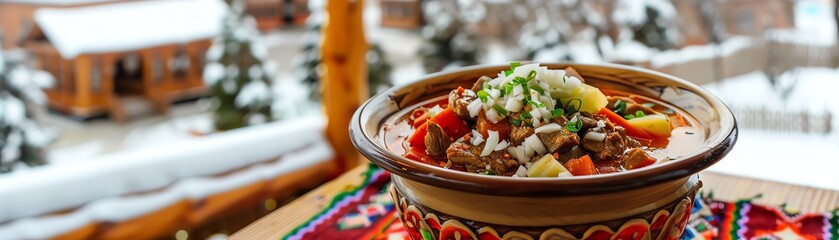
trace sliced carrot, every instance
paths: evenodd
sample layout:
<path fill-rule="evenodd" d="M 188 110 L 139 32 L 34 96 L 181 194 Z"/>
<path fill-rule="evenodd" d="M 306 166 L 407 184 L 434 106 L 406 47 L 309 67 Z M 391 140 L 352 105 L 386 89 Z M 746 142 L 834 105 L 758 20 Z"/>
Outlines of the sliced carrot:
<path fill-rule="evenodd" d="M 413 124 L 412 124 L 414 128 L 418 128 L 423 124 L 425 124 L 428 119 L 428 114 L 427 112 L 420 115 L 414 119 Z"/>
<path fill-rule="evenodd" d="M 452 138 L 457 139 L 461 137 L 470 132 L 470 130 L 466 122 L 458 117 L 451 108 L 447 108 L 442 111 L 430 119 L 429 121 L 433 122 L 439 125 L 448 136 Z"/>
<path fill-rule="evenodd" d="M 600 114 L 605 116 L 613 123 L 626 129 L 626 133 L 631 137 L 643 139 L 655 140 L 653 136 L 652 136 L 644 130 L 633 126 L 627 121 L 622 117 L 615 113 L 611 110 L 607 108 L 602 108 L 599 112 Z"/>
<path fill-rule="evenodd" d="M 585 175 L 592 175 L 596 173 L 595 165 L 589 156 L 587 155 L 576 159 L 572 159 L 566 162 L 564 165 L 572 175 L 576 176 Z"/>
<path fill-rule="evenodd" d="M 415 129 L 414 133 L 410 136 L 408 140 L 410 147 L 422 150 L 423 152 L 426 148 L 425 141 L 425 137 L 427 134 L 427 123 L 428 122 L 424 123 L 419 127 Z"/>

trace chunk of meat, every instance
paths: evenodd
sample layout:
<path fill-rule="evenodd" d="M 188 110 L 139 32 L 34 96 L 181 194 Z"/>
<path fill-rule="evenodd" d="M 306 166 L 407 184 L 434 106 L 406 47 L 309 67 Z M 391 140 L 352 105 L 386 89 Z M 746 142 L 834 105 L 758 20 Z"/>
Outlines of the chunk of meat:
<path fill-rule="evenodd" d="M 426 147 L 426 152 L 429 156 L 436 157 L 443 157 L 446 155 L 446 151 L 453 141 L 453 139 L 447 135 L 439 124 L 429 121 L 427 128 L 427 133 L 424 140 Z"/>
<path fill-rule="evenodd" d="M 627 149 L 628 148 L 635 148 L 643 146 L 640 142 L 628 136 L 625 128 L 619 126 L 615 126 L 614 129 L 625 141 Z"/>
<path fill-rule="evenodd" d="M 534 128 L 525 124 L 521 124 L 521 126 L 512 126 L 510 136 L 510 144 L 515 146 L 520 145 L 524 142 L 525 138 L 535 133 L 535 132 Z"/>
<path fill-rule="evenodd" d="M 511 132 L 512 125 L 506 117 L 500 120 L 496 123 L 493 123 L 489 120 L 487 118 L 483 111 L 477 116 L 476 125 L 476 130 L 482 134 L 485 139 L 488 137 L 488 131 L 498 131 L 500 139 L 507 139 Z"/>
<path fill-rule="evenodd" d="M 582 147 L 578 146 L 574 146 L 569 151 L 562 154 L 557 154 L 558 158 L 557 158 L 560 162 L 564 164 L 571 159 L 574 159 L 579 158 L 588 154 Z"/>
<path fill-rule="evenodd" d="M 572 115 L 571 120 L 575 117 L 580 120 L 582 124 L 582 128 L 580 129 L 579 133 L 583 133 L 588 129 L 597 127 L 597 122 L 600 121 L 604 121 L 607 125 L 611 125 L 611 124 L 605 117 L 600 115 L 596 115 L 586 112 L 579 112 Z"/>
<path fill-rule="evenodd" d="M 476 146 L 465 140 L 468 139 L 467 135 L 451 144 L 451 146 L 445 151 L 449 162 L 446 164 L 450 166 L 454 165 L 459 166 L 463 166 L 468 172 L 482 172 L 487 170 L 487 166 L 498 174 L 501 175 L 508 175 L 508 173 L 515 171 L 517 166 L 519 165 L 517 161 L 513 159 L 504 151 L 495 151 L 488 155 L 480 158 L 480 154 L 484 147 L 485 142 Z"/>
<path fill-rule="evenodd" d="M 456 115 L 462 119 L 474 119 L 470 117 L 470 116 L 467 108 L 468 104 L 472 102 L 477 97 L 463 94 L 461 90 L 456 89 L 449 93 L 448 105 L 454 112 Z"/>
<path fill-rule="evenodd" d="M 547 133 L 537 133 L 537 135 L 542 142 L 550 153 L 564 153 L 570 151 L 573 147 L 578 145 L 580 140 L 578 135 L 570 131 L 563 127 L 560 131 L 558 131 Z"/>
<path fill-rule="evenodd" d="M 605 160 L 615 160 L 620 158 L 623 153 L 627 148 L 624 138 L 618 133 L 614 131 L 610 131 L 612 132 L 607 132 L 605 138 L 601 141 L 589 139 L 584 137 L 582 143 L 582 147 L 594 154 L 598 159 Z"/>
<path fill-rule="evenodd" d="M 643 149 L 635 147 L 629 150 L 619 159 L 624 168 L 628 170 L 644 167 L 655 163 L 655 159 L 651 158 Z"/>

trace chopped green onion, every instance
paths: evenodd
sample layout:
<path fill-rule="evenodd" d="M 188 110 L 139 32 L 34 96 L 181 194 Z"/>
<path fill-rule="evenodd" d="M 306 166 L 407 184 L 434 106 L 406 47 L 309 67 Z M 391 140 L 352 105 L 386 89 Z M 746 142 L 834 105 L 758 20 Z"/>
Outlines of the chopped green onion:
<path fill-rule="evenodd" d="M 567 76 L 563 76 L 563 83 L 566 83 L 567 79 Z"/>
<path fill-rule="evenodd" d="M 577 121 L 572 122 L 568 122 L 565 127 L 568 130 L 575 133 L 581 130 L 582 126 L 582 123 L 580 119 L 575 120 Z"/>
<path fill-rule="evenodd" d="M 644 117 L 645 116 L 644 112 L 643 112 L 639 110 L 635 113 L 636 118 Z"/>
<path fill-rule="evenodd" d="M 506 116 L 508 113 L 505 109 L 496 104 L 492 106 L 494 107 L 493 108 L 500 114 Z"/>
<path fill-rule="evenodd" d="M 623 117 L 628 120 L 635 118 L 635 116 L 631 115 L 624 115 Z"/>
<path fill-rule="evenodd" d="M 535 78 L 537 73 L 536 72 L 535 70 L 531 70 L 528 75 L 527 78 L 527 80 L 530 80 Z"/>
<path fill-rule="evenodd" d="M 521 125 L 522 120 L 511 118 L 510 119 L 511 124 L 515 126 L 520 127 Z"/>
<path fill-rule="evenodd" d="M 641 105 L 647 108 L 651 108 L 655 106 L 655 103 L 645 103 L 641 104 Z"/>
<path fill-rule="evenodd" d="M 557 117 L 563 115 L 564 115 L 564 110 L 560 108 L 561 109 L 555 109 L 551 111 L 552 118 L 553 117 Z"/>
<path fill-rule="evenodd" d="M 541 94 L 544 94 L 545 93 L 544 89 L 543 89 L 538 85 L 533 85 L 535 86 L 531 87 L 534 91 L 535 90 Z"/>
<path fill-rule="evenodd" d="M 506 83 L 504 86 L 504 92 L 508 93 L 506 94 L 511 94 L 513 92 L 513 88 L 514 88 L 513 84 L 509 83 Z"/>
<path fill-rule="evenodd" d="M 486 91 L 482 90 L 479 90 L 477 93 L 478 98 L 483 102 L 486 103 L 488 100 L 489 95 Z"/>
<path fill-rule="evenodd" d="M 504 71 L 506 77 L 513 73 L 514 69 L 519 66 L 521 66 L 521 63 L 519 62 L 511 62 L 510 65 L 510 69 Z"/>
<path fill-rule="evenodd" d="M 487 170 L 478 172 L 478 174 L 485 175 L 497 175 L 497 173 L 493 170 L 489 169 L 491 170 Z"/>
<path fill-rule="evenodd" d="M 525 111 L 521 111 L 520 113 L 522 117 L 527 118 L 532 118 L 532 116 L 529 112 Z"/>
<path fill-rule="evenodd" d="M 546 106 L 540 102 L 528 101 L 532 106 L 536 107 L 540 107 L 544 108 Z"/>
<path fill-rule="evenodd" d="M 625 102 L 622 100 L 618 99 L 615 103 L 614 108 L 615 109 L 614 112 L 618 114 L 622 114 L 625 112 L 627 105 L 626 107 L 626 102 Z"/>
<path fill-rule="evenodd" d="M 519 66 L 521 66 L 521 63 L 519 62 L 511 62 L 510 65 L 510 70 L 513 70 Z"/>
<path fill-rule="evenodd" d="M 482 86 L 482 89 L 491 89 L 491 86 L 488 81 L 485 81 Z"/>
<path fill-rule="evenodd" d="M 567 102 L 564 108 L 565 111 L 569 113 L 575 113 L 579 111 L 581 107 L 582 103 L 583 102 L 579 99 L 575 99 L 577 98 L 573 99 L 572 99 Z M 575 100 L 578 104 L 576 106 L 573 104 L 572 104 Z"/>

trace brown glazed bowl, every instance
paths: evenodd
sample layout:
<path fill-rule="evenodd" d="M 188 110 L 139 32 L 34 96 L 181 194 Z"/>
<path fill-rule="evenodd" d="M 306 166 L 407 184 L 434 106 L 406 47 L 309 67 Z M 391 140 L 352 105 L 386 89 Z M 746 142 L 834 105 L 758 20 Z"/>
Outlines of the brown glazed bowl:
<path fill-rule="evenodd" d="M 609 174 L 563 178 L 515 178 L 474 174 L 447 169 L 414 161 L 401 156 L 401 152 L 389 148 L 382 136 L 383 129 L 390 127 L 388 121 L 401 116 L 422 103 L 441 98 L 460 85 L 468 89 L 480 76 L 493 76 L 510 67 L 505 65 L 468 67 L 454 71 L 431 74 L 412 84 L 392 88 L 371 98 L 356 111 L 350 126 L 351 139 L 360 152 L 374 163 L 394 174 L 390 190 L 394 198 L 399 216 L 412 239 L 678 239 L 683 232 L 698 190 L 701 186 L 697 173 L 722 159 L 734 147 L 738 132 L 734 116 L 720 100 L 693 83 L 668 75 L 640 68 L 617 65 L 589 65 L 568 63 L 544 64 L 553 70 L 573 66 L 590 85 L 660 99 L 692 115 L 701 125 L 705 138 L 703 145 L 692 152 L 663 163 L 635 170 Z"/>

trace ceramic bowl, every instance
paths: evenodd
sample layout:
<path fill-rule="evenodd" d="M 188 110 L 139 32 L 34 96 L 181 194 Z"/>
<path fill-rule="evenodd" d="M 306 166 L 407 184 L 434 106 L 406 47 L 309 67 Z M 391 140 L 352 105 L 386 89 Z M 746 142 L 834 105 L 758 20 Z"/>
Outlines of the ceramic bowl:
<path fill-rule="evenodd" d="M 563 178 L 515 178 L 474 174 L 432 166 L 405 158 L 400 148 L 388 145 L 382 134 L 384 129 L 392 127 L 387 121 L 401 116 L 421 104 L 441 98 L 460 85 L 468 89 L 480 76 L 493 76 L 509 67 L 505 65 L 472 67 L 429 75 L 411 84 L 392 88 L 371 98 L 356 111 L 350 125 L 351 139 L 359 151 L 371 161 L 394 174 L 390 190 L 396 202 L 398 213 L 412 239 L 678 239 L 685 229 L 698 190 L 701 186 L 697 173 L 722 159 L 735 144 L 738 132 L 735 119 L 730 110 L 718 99 L 697 85 L 672 76 L 640 68 L 618 65 L 591 65 L 567 63 L 541 64 L 555 70 L 572 66 L 593 86 L 632 93 L 662 100 L 692 115 L 701 125 L 705 138 L 702 146 L 670 161 L 635 170 L 609 174 Z"/>

